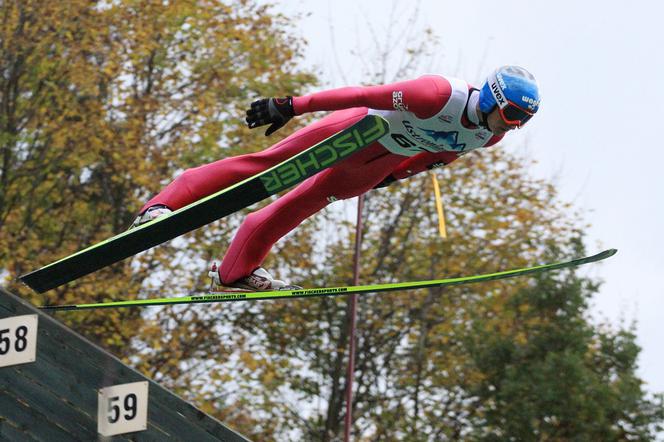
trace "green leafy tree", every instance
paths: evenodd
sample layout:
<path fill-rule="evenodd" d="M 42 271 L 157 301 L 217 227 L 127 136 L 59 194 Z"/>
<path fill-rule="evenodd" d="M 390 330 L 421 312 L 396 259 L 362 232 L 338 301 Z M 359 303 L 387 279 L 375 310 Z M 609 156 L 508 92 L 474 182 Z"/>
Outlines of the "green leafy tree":
<path fill-rule="evenodd" d="M 473 362 L 482 375 L 479 382 L 469 388 L 476 400 L 472 434 L 480 440 L 599 440 L 608 441 L 631 440 L 653 440 L 660 429 L 664 413 L 662 396 L 648 397 L 636 372 L 639 349 L 632 330 L 592 326 L 585 317 L 590 297 L 598 291 L 598 285 L 587 279 L 576 276 L 573 271 L 567 271 L 562 275 L 544 274 L 536 277 L 532 285 L 521 290 L 506 303 L 506 314 L 492 315 L 491 310 L 479 309 L 474 312 L 473 331 L 466 342 Z M 551 251 L 551 259 L 560 258 L 560 252 Z M 497 320 L 507 324 L 500 332 Z M 583 253 L 583 248 L 579 246 L 576 253 Z"/>

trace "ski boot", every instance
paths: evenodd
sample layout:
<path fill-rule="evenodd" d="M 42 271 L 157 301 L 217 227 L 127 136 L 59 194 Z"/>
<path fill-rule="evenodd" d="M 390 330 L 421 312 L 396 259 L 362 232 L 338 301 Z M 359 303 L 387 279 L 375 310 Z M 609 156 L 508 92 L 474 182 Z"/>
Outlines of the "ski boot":
<path fill-rule="evenodd" d="M 172 213 L 171 209 L 164 205 L 156 205 L 148 208 L 144 213 L 139 215 L 133 222 L 129 228 L 132 229 L 156 219 L 159 217 Z"/>
<path fill-rule="evenodd" d="M 208 274 L 212 280 L 211 285 L 211 292 L 217 287 L 222 286 L 249 291 L 263 291 L 286 290 L 302 290 L 302 286 L 292 285 L 280 280 L 274 279 L 272 275 L 264 269 L 260 267 L 254 270 L 251 274 L 232 283 L 224 285 L 221 281 L 216 263 L 212 267 Z"/>

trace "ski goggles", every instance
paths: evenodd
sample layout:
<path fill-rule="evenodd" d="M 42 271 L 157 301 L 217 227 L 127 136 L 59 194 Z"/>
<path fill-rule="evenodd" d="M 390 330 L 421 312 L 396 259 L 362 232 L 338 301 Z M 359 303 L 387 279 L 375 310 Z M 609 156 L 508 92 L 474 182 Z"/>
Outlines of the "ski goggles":
<path fill-rule="evenodd" d="M 508 100 L 506 100 L 506 105 L 503 107 L 498 107 L 501 117 L 506 124 L 511 125 L 520 126 L 524 124 L 531 119 L 534 113 L 527 110 Z"/>
<path fill-rule="evenodd" d="M 514 126 L 521 126 L 531 119 L 534 114 L 534 112 L 525 109 L 507 98 L 504 92 L 505 82 L 501 74 L 499 73 L 495 73 L 489 77 L 489 88 L 494 99 L 498 106 L 501 117 L 506 124 Z"/>

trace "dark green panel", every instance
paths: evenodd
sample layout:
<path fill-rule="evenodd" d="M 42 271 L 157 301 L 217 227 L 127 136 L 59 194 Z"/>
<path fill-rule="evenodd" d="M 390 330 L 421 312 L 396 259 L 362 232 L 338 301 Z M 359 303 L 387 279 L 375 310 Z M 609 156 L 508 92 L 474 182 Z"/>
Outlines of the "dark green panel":
<path fill-rule="evenodd" d="M 52 318 L 0 288 L 0 318 L 29 314 L 38 314 L 39 320 L 37 359 L 35 363 L 0 368 L 0 437 L 7 440 L 43 440 L 48 441 L 97 440 L 97 392 L 99 388 L 117 384 L 147 380 L 149 384 L 148 430 L 111 438 L 111 440 L 160 441 L 168 440 L 244 442 L 248 440 L 232 431 L 216 420 L 124 364 L 118 359 L 74 332 Z"/>
<path fill-rule="evenodd" d="M 66 398 L 58 395 L 38 380 L 23 375 L 18 369 L 12 377 L 0 377 L 0 390 L 10 392 L 14 398 L 19 398 L 30 406 L 33 411 L 44 416 L 49 416 L 51 421 L 54 422 L 71 436 L 79 440 L 88 440 L 96 437 L 96 431 L 91 431 L 88 424 L 90 420 L 95 418 L 76 406 L 76 402 L 71 402 Z"/>
<path fill-rule="evenodd" d="M 71 435 L 59 425 L 57 421 L 52 420 L 52 415 L 41 413 L 30 404 L 26 403 L 23 399 L 17 396 L 10 390 L 3 390 L 0 395 L 0 415 L 5 419 L 12 422 L 13 426 L 23 429 L 25 433 L 36 440 L 48 442 L 69 442 L 73 439 Z"/>
<path fill-rule="evenodd" d="M 37 440 L 33 436 L 18 428 L 14 426 L 14 423 L 0 417 L 0 440 L 4 441 L 23 442 L 33 442 Z"/>

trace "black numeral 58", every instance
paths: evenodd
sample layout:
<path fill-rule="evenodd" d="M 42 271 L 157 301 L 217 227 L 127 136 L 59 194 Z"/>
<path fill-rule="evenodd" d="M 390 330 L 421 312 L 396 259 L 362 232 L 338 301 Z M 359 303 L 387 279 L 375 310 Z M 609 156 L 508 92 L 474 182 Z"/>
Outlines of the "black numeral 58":
<path fill-rule="evenodd" d="M 27 339 L 28 328 L 25 326 L 18 326 L 15 331 L 14 350 L 17 352 L 21 352 L 25 350 L 28 344 Z M 0 355 L 5 355 L 10 351 L 12 347 L 10 329 L 4 329 L 0 331 Z"/>

